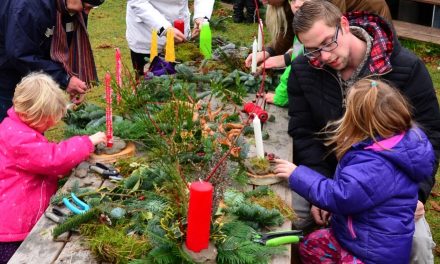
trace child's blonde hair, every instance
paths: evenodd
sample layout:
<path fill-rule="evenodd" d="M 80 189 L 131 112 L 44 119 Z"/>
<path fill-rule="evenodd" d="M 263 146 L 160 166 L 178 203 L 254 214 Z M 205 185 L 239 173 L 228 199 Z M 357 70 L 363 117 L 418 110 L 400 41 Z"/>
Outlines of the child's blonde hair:
<path fill-rule="evenodd" d="M 406 99 L 397 89 L 382 81 L 369 79 L 362 79 L 354 84 L 348 91 L 346 112 L 340 120 L 330 123 L 326 128 L 334 128 L 331 132 L 327 145 L 335 145 L 334 150 L 338 160 L 347 152 L 352 145 L 360 141 L 370 138 L 377 142 L 376 137 L 387 138 L 399 133 L 406 131 L 413 125 L 410 105 Z"/>
<path fill-rule="evenodd" d="M 38 128 L 40 127 L 50 120 L 56 123 L 66 114 L 67 108 L 67 99 L 65 93 L 61 90 L 59 86 L 49 75 L 42 73 L 31 73 L 22 79 L 20 83 L 16 87 L 13 100 L 14 109 L 22 121 L 33 128 Z"/>

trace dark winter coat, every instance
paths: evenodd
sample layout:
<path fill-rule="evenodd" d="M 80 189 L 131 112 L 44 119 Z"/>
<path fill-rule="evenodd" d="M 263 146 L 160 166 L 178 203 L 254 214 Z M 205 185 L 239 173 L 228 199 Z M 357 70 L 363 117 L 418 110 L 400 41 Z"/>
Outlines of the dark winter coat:
<path fill-rule="evenodd" d="M 301 55 L 292 64 L 290 76 L 288 82 L 289 112 L 290 119 L 288 132 L 293 137 L 293 160 L 295 164 L 307 166 L 328 177 L 333 177 L 338 162 L 333 154 L 328 155 L 329 149 L 323 145 L 323 141 L 317 134 L 329 121 L 341 118 L 345 110 L 343 106 L 343 88 L 335 70 L 325 66 L 321 68 L 313 66 L 309 63 L 308 59 Z M 365 27 L 365 23 L 376 26 L 366 29 L 373 38 L 373 44 L 372 51 L 376 52 L 382 49 L 381 56 L 370 57 L 361 72 L 359 77 L 370 76 L 377 76 L 390 82 L 404 93 L 414 108 L 413 112 L 415 120 L 428 136 L 436 153 L 437 162 L 440 150 L 440 115 L 438 102 L 429 73 L 422 61 L 411 52 L 401 46 L 393 30 L 385 23 L 379 23 L 375 24 L 366 20 L 372 19 L 377 21 L 382 19 L 376 16 L 365 16 L 361 13 L 355 13 L 348 17 L 351 25 Z M 435 175 L 420 183 L 419 200 L 425 203 L 434 183 Z"/>
<path fill-rule="evenodd" d="M 342 158 L 336 170 L 334 179 L 329 179 L 305 166 L 299 166 L 292 174 L 289 179 L 289 184 L 292 189 L 319 207 L 331 212 L 331 226 L 337 239 L 341 246 L 366 263 L 383 264 L 381 263 L 405 264 L 409 263 L 414 228 L 414 214 L 417 203 L 417 183 L 431 177 L 435 164 L 434 154 L 432 146 L 424 133 L 419 128 L 413 128 L 403 134 L 375 143 L 370 139 L 354 145 Z"/>
<path fill-rule="evenodd" d="M 53 77 L 62 87 L 66 87 L 70 78 L 60 63 L 52 61 L 50 57 L 50 48 L 53 29 L 55 25 L 56 11 L 56 0 L 0 0 L 0 97 L 7 99 L 11 99 L 13 95 L 16 84 L 27 74 L 34 71 L 43 71 Z"/>

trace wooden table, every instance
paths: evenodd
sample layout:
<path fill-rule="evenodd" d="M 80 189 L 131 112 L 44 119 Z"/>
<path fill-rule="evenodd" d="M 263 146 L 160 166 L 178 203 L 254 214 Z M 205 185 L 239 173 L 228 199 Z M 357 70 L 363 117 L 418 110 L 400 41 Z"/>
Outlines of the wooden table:
<path fill-rule="evenodd" d="M 27 264 L 66 263 L 78 264 L 99 263 L 85 245 L 81 241 L 80 236 L 76 233 L 69 232 L 62 235 L 54 242 L 51 231 L 57 224 L 47 218 L 43 215 L 39 220 L 25 240 L 11 259 L 9 264 Z M 269 105 L 267 108 L 268 113 L 275 116 L 275 121 L 266 123 L 263 128 L 269 132 L 270 138 L 264 141 L 265 151 L 274 153 L 281 158 L 291 160 L 292 156 L 292 142 L 287 133 L 288 120 L 287 109 Z M 66 192 L 71 189 L 74 182 L 79 181 L 81 186 L 87 186 L 90 188 L 97 188 L 112 184 L 98 176 L 91 174 L 84 178 L 75 177 L 75 171 L 60 191 Z M 291 204 L 291 191 L 287 186 L 286 182 L 282 182 L 277 184 L 271 185 L 272 189 L 289 204 Z M 287 245 L 287 251 L 282 255 L 274 257 L 271 263 L 276 264 L 287 264 L 291 263 L 291 246 Z M 287 221 L 277 230 L 291 230 L 291 222 Z M 250 185 L 250 189 L 257 187 Z M 50 205 L 47 210 L 52 210 Z"/>

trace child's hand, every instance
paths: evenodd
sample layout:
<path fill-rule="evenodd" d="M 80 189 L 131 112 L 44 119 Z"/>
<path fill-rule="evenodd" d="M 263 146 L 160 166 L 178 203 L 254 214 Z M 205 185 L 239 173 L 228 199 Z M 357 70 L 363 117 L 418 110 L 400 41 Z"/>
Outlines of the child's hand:
<path fill-rule="evenodd" d="M 274 160 L 276 164 L 274 172 L 275 172 L 276 176 L 286 178 L 286 179 L 290 177 L 290 176 L 297 167 L 296 165 L 292 163 L 285 160 L 280 159 L 276 159 Z"/>
<path fill-rule="evenodd" d="M 103 132 L 98 132 L 93 135 L 89 136 L 89 138 L 94 146 L 100 143 L 105 143 L 107 142 L 107 138 L 105 133 Z"/>

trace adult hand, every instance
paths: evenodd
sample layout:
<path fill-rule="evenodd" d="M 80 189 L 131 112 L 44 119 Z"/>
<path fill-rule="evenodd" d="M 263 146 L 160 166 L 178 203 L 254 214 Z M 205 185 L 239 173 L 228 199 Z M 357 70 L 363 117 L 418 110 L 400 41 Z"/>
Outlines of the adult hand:
<path fill-rule="evenodd" d="M 191 33 L 191 38 L 193 38 L 197 37 L 200 33 L 201 28 L 204 18 L 196 18 L 194 21 L 194 28 L 192 32 Z"/>
<path fill-rule="evenodd" d="M 275 159 L 276 166 L 274 171 L 277 177 L 289 178 L 290 176 L 297 167 L 296 165 L 292 163 L 285 160 L 279 159 Z"/>
<path fill-rule="evenodd" d="M 71 94 L 69 95 L 71 103 L 76 104 L 74 105 L 78 105 L 80 104 L 84 101 L 85 97 L 85 94 Z"/>
<path fill-rule="evenodd" d="M 187 40 L 185 36 L 179 29 L 172 27 L 172 28 L 174 31 L 174 39 L 175 43 L 181 43 L 186 41 Z"/>
<path fill-rule="evenodd" d="M 106 134 L 103 132 L 98 132 L 90 136 L 89 137 L 89 138 L 93 145 L 96 145 L 100 143 L 106 143 L 107 141 Z"/>
<path fill-rule="evenodd" d="M 284 55 L 277 55 L 279 56 L 275 56 L 267 58 L 264 62 L 264 67 L 267 69 L 276 68 L 282 68 L 286 66 L 285 64 Z M 263 63 L 261 64 L 262 66 L 263 64 Z"/>
<path fill-rule="evenodd" d="M 425 212 L 424 205 L 420 200 L 419 202 L 418 200 L 417 205 L 415 212 L 415 221 L 419 220 L 423 215 L 424 217 Z"/>
<path fill-rule="evenodd" d="M 257 52 L 257 65 L 263 61 L 264 59 L 268 60 L 266 59 L 270 58 L 270 54 L 266 51 L 259 51 L 261 52 Z M 251 67 L 252 63 L 252 54 L 253 53 L 249 54 L 245 61 L 245 66 L 249 68 Z"/>
<path fill-rule="evenodd" d="M 311 210 L 311 214 L 315 221 L 318 225 L 327 225 L 330 217 L 330 213 L 317 207 L 313 205 L 312 204 Z"/>
<path fill-rule="evenodd" d="M 273 93 L 266 93 L 265 99 L 267 103 L 273 104 L 274 100 L 274 98 L 275 94 Z"/>
<path fill-rule="evenodd" d="M 76 104 L 77 104 L 81 103 L 84 99 L 84 95 L 86 91 L 88 88 L 85 82 L 74 76 L 72 76 L 69 81 L 66 91 L 70 96 L 71 101 Z"/>
<path fill-rule="evenodd" d="M 66 89 L 66 92 L 70 94 L 84 94 L 88 88 L 85 82 L 74 76 L 73 75 L 70 79 Z"/>

